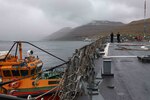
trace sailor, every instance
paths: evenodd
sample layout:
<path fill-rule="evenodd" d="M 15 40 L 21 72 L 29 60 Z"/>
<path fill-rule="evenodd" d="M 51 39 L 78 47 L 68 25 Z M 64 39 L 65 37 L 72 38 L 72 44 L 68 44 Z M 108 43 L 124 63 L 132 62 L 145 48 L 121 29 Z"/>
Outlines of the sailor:
<path fill-rule="evenodd" d="M 120 43 L 120 35 L 118 31 L 117 36 L 117 42 Z"/>
<path fill-rule="evenodd" d="M 113 38 L 114 36 L 113 31 L 110 35 L 111 44 L 112 42 L 113 44 Z"/>

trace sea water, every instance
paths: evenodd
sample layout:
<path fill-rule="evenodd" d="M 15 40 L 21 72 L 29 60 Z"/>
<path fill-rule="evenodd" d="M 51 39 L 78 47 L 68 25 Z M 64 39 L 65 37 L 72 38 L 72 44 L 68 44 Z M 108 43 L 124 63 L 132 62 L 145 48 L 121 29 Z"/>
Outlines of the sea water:
<path fill-rule="evenodd" d="M 91 42 L 77 41 L 39 41 L 41 42 L 37 41 L 39 42 L 29 42 L 41 48 L 58 57 L 66 61 L 68 61 L 68 58 L 72 56 L 72 55 L 75 51 L 75 49 L 78 49 L 90 43 Z M 33 55 L 37 57 L 38 56 L 43 62 L 44 63 L 43 68 L 48 68 L 53 67 L 62 63 L 63 63 L 63 62 L 56 58 L 51 56 L 40 50 L 28 44 L 23 44 L 22 47 L 23 51 L 23 55 L 24 57 L 27 56 L 27 51 L 29 50 L 33 50 Z M 11 41 L 7 42 L 6 41 L 4 42 L 0 42 L 0 51 L 9 51 L 9 50 L 13 44 L 15 42 L 9 42 Z M 11 52 L 11 54 L 15 54 L 14 53 L 16 49 L 15 47 L 14 47 Z"/>

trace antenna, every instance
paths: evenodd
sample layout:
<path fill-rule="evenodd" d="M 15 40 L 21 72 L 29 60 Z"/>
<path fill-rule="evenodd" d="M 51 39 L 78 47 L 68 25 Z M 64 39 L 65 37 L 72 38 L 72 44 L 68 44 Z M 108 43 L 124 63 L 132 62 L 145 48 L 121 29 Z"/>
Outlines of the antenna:
<path fill-rule="evenodd" d="M 147 9 L 146 4 L 146 0 L 144 2 L 144 37 L 145 39 L 146 31 L 146 7 Z"/>

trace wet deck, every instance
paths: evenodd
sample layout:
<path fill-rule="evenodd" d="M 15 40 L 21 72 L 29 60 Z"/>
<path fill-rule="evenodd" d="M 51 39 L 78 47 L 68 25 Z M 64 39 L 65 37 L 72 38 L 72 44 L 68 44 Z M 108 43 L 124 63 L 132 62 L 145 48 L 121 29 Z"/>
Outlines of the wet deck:
<path fill-rule="evenodd" d="M 143 63 L 138 61 L 137 56 L 147 55 L 150 54 L 150 51 L 148 51 L 142 50 L 140 45 L 135 47 L 133 46 L 126 46 L 129 48 L 137 48 L 134 50 L 116 50 L 117 47 L 118 49 L 118 45 L 123 45 L 121 44 L 117 44 L 113 43 L 108 45 L 108 49 L 106 51 L 106 55 L 104 56 L 108 56 L 111 57 L 112 63 L 112 72 L 114 73 L 114 77 L 106 77 L 104 78 L 99 86 L 99 92 L 100 94 L 95 97 L 93 97 L 93 100 L 98 100 L 98 96 L 99 98 L 99 100 L 150 100 L 150 63 Z M 103 64 L 102 63 L 102 58 L 99 59 L 95 61 L 96 69 L 95 69 L 98 75 L 97 77 L 101 77 L 100 76 L 101 71 L 100 70 Z M 83 98 L 79 100 L 85 100 Z M 112 88 L 113 87 L 115 88 Z"/>
<path fill-rule="evenodd" d="M 110 44 L 108 51 L 108 56 L 112 57 L 112 69 L 114 74 L 114 78 L 104 78 L 103 81 L 100 86 L 100 92 L 102 96 L 103 96 L 105 100 L 150 100 L 150 64 L 146 63 L 140 63 L 136 57 L 137 56 L 138 56 L 150 54 L 150 51 L 140 50 L 116 50 L 118 44 Z M 114 88 L 107 88 L 110 86 L 114 86 Z M 129 49 L 129 47 L 133 47 L 135 46 L 127 46 Z M 140 48 L 140 47 L 137 46 L 135 47 L 141 49 Z M 121 45 L 120 43 L 119 45 Z"/>

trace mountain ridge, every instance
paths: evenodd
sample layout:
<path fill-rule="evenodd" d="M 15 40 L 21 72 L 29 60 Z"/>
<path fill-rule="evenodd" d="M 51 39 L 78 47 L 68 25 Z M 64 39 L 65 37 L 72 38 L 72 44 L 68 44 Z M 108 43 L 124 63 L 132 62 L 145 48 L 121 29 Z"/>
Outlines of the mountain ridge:
<path fill-rule="evenodd" d="M 57 31 L 44 38 L 44 40 L 60 40 L 58 39 L 62 38 L 69 33 L 72 29 L 71 27 L 65 27 L 61 29 L 60 29 Z"/>
<path fill-rule="evenodd" d="M 98 36 L 107 35 L 111 33 L 112 32 L 116 33 L 120 32 L 122 34 L 128 34 L 135 33 L 133 34 L 141 33 L 143 32 L 144 26 L 144 20 L 142 19 L 143 20 L 139 20 L 133 21 L 127 24 L 121 23 L 123 22 L 119 22 L 104 20 L 105 21 L 101 20 L 93 20 L 93 21 L 88 23 L 84 25 L 79 26 L 74 28 L 66 27 L 59 30 L 55 32 L 48 36 L 49 38 L 45 40 L 84 40 L 86 38 L 97 38 Z M 150 27 L 150 18 L 146 19 L 147 23 L 147 27 Z M 150 32 L 150 29 L 147 29 L 148 32 Z"/>

